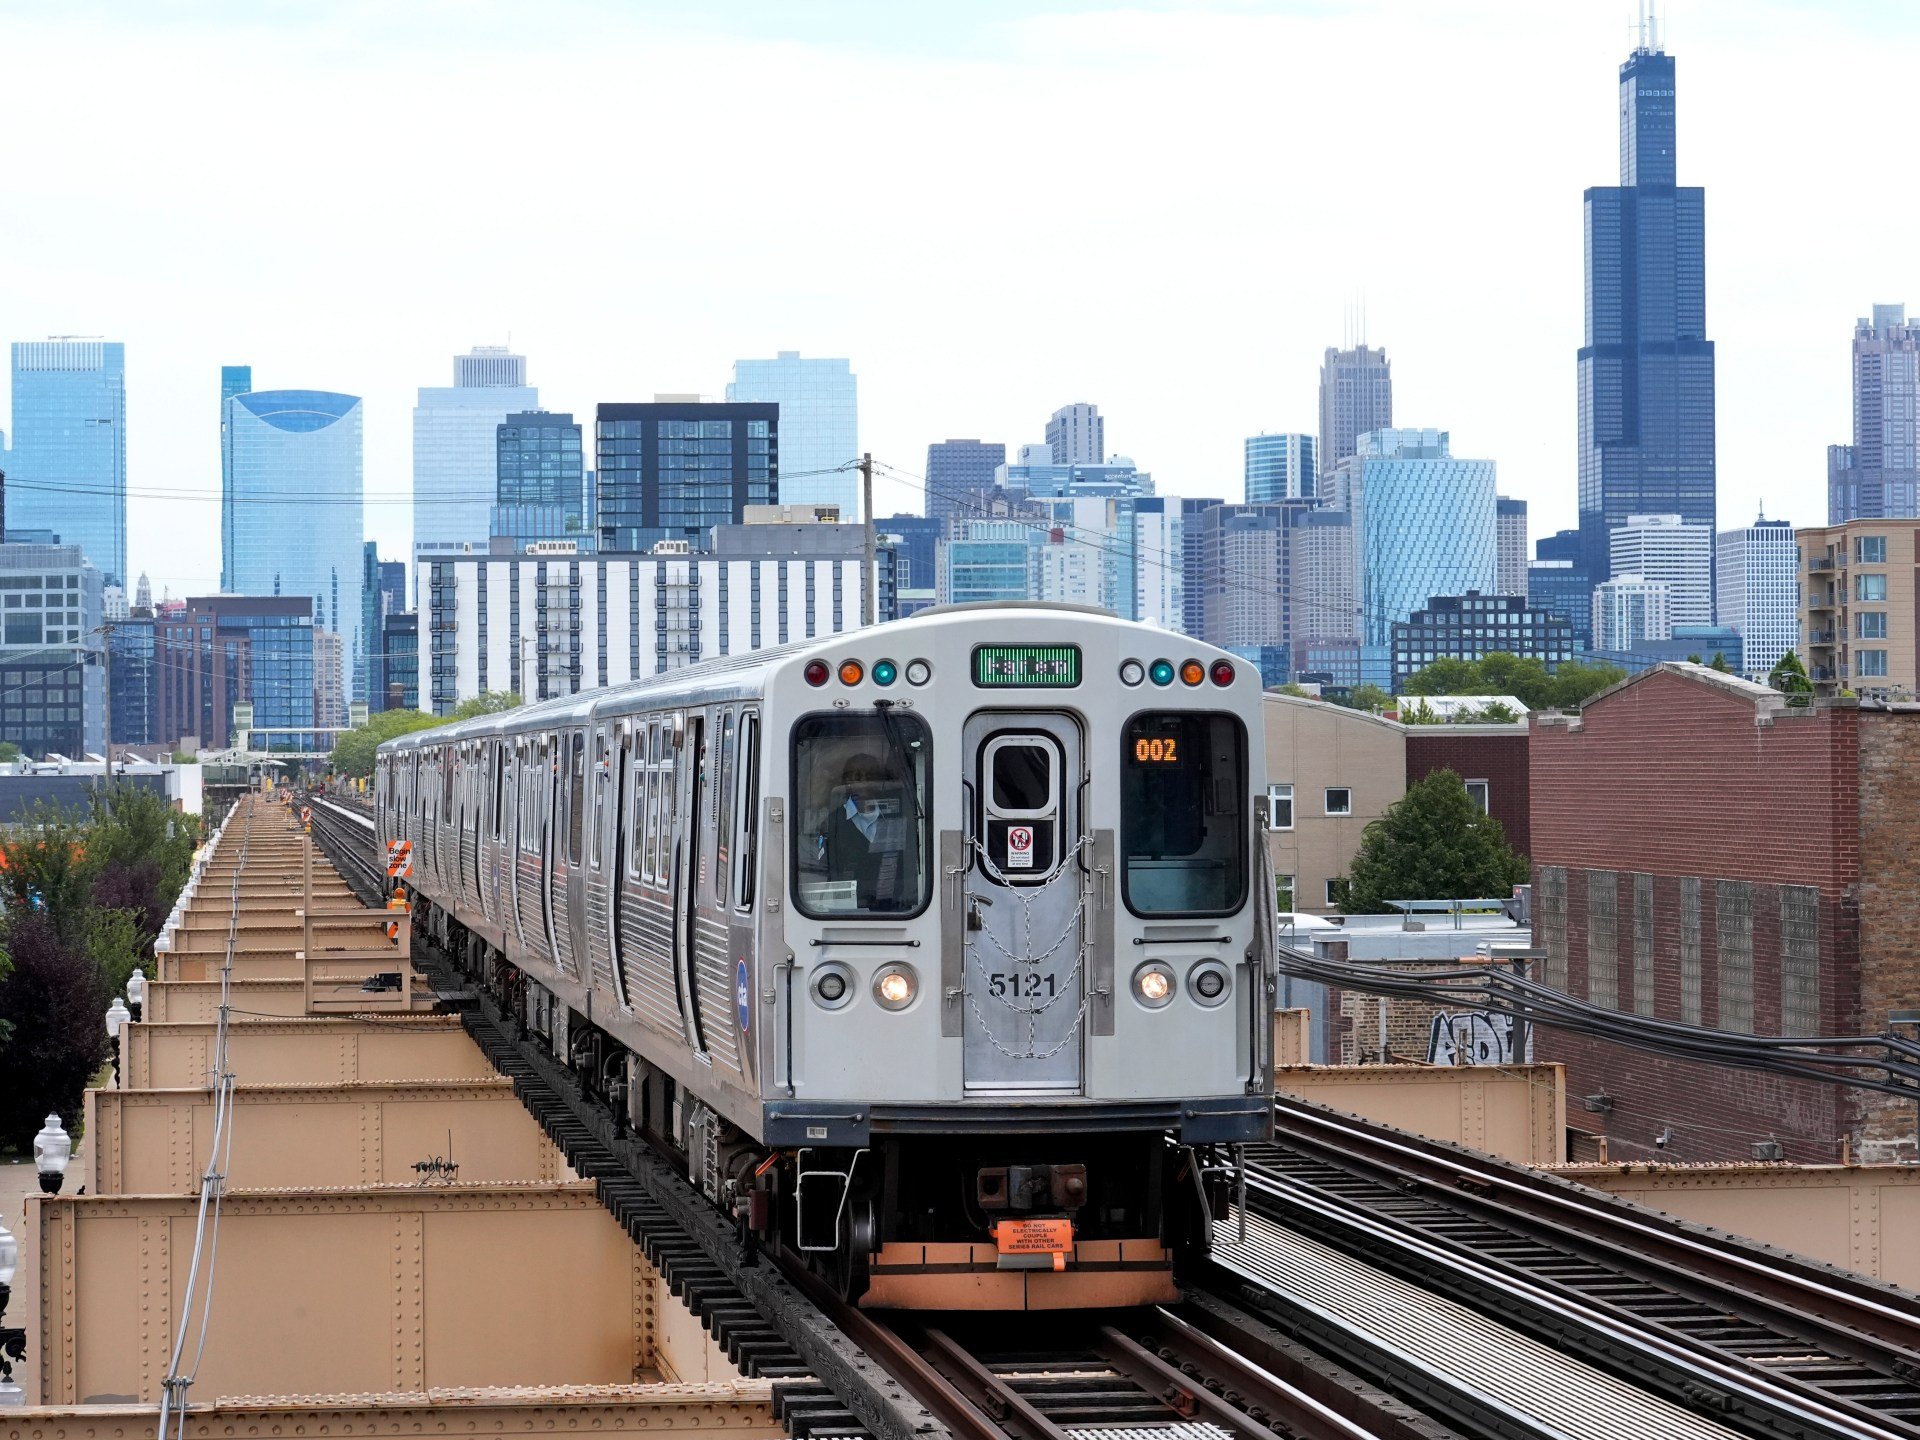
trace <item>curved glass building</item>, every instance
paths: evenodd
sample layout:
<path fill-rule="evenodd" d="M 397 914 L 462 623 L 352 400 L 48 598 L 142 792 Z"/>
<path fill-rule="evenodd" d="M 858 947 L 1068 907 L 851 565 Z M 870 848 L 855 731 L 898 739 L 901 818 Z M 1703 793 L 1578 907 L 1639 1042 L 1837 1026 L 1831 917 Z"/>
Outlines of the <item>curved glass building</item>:
<path fill-rule="evenodd" d="M 307 596 L 313 600 L 313 624 L 342 637 L 341 694 L 364 699 L 365 638 L 362 605 L 364 523 L 362 409 L 359 397 L 320 391 L 284 390 L 234 394 L 226 400 L 227 486 L 223 501 L 224 572 L 228 590 L 239 595 Z"/>

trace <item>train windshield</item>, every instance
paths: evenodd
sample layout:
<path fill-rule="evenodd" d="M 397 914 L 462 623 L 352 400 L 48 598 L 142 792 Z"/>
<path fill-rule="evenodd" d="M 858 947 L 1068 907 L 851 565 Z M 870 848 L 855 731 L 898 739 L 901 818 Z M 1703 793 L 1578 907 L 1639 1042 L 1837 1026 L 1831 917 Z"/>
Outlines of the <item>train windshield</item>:
<path fill-rule="evenodd" d="M 1243 726 L 1231 715 L 1168 711 L 1135 715 L 1122 734 L 1121 785 L 1123 893 L 1130 911 L 1140 915 L 1175 916 L 1223 915 L 1237 911 L 1245 901 L 1249 863 L 1246 741 Z"/>
<path fill-rule="evenodd" d="M 923 723 L 911 713 L 810 715 L 795 725 L 793 746 L 795 901 L 804 914 L 814 918 L 915 915 L 928 904 L 931 869 L 931 739 Z"/>

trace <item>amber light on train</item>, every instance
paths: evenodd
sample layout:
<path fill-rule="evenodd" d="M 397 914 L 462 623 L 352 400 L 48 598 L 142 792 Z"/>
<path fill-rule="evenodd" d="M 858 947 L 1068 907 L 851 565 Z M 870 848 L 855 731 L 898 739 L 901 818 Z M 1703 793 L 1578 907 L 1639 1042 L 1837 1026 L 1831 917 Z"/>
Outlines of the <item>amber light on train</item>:
<path fill-rule="evenodd" d="M 1180 666 L 1180 677 L 1183 683 L 1189 686 L 1198 686 L 1206 679 L 1206 668 L 1197 660 L 1188 660 Z"/>
<path fill-rule="evenodd" d="M 1230 685 L 1235 677 L 1235 670 L 1232 664 L 1225 660 L 1216 660 L 1211 667 L 1211 680 L 1217 685 L 1223 686 Z"/>
<path fill-rule="evenodd" d="M 829 667 L 824 661 L 816 659 L 808 662 L 804 668 L 803 674 L 806 681 L 809 685 L 817 687 L 826 684 L 831 672 Z"/>
<path fill-rule="evenodd" d="M 839 665 L 838 676 L 843 685 L 851 686 L 859 684 L 864 675 L 864 668 L 858 660 L 845 660 Z"/>

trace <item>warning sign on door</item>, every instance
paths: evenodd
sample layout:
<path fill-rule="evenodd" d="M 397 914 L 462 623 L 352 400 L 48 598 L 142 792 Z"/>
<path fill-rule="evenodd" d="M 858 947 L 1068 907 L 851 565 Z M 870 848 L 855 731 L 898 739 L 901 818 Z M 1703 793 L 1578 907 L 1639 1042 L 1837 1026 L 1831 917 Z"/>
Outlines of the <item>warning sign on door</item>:
<path fill-rule="evenodd" d="M 1007 869 L 1033 868 L 1033 827 L 1016 825 L 1009 827 L 1007 845 Z"/>

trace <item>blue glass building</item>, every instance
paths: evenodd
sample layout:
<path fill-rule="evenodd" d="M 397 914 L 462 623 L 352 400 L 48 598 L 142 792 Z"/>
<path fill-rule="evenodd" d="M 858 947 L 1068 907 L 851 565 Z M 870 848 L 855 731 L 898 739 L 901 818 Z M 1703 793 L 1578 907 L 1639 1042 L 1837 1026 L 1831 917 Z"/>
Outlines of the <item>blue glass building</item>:
<path fill-rule="evenodd" d="M 156 623 L 150 614 L 138 614 L 114 623 L 107 637 L 107 657 L 110 674 L 109 741 L 124 745 L 148 745 L 156 739 Z"/>
<path fill-rule="evenodd" d="M 377 708 L 387 710 L 420 708 L 419 675 L 418 616 L 412 612 L 395 612 L 387 615 L 383 623 L 382 639 L 384 692 Z"/>
<path fill-rule="evenodd" d="M 249 365 L 221 366 L 220 423 L 222 479 L 222 559 L 232 551 L 233 511 L 231 471 L 230 428 L 228 422 L 228 402 L 236 396 L 252 391 L 252 371 Z M 234 587 L 231 577 L 223 571 L 222 589 L 231 593 Z"/>
<path fill-rule="evenodd" d="M 491 525 L 492 538 L 508 540 L 515 549 L 534 540 L 568 539 L 592 548 L 593 517 L 582 448 L 582 430 L 570 413 L 526 412 L 509 415 L 497 430 L 496 498 Z"/>
<path fill-rule="evenodd" d="M 655 402 L 599 405 L 596 440 L 596 518 L 602 551 L 643 552 L 662 539 L 687 540 L 696 551 L 709 548 L 713 526 L 741 523 L 746 505 L 776 504 L 780 499 L 780 407 L 773 403 Z"/>
<path fill-rule="evenodd" d="M 1705 325 L 1704 190 L 1677 186 L 1675 61 L 1645 37 L 1620 70 L 1620 184 L 1585 192 L 1585 335 L 1578 357 L 1578 468 L 1581 559 L 1593 584 L 1610 577 L 1608 530 L 1636 514 L 1679 514 L 1685 522 L 1714 526 L 1716 520 L 1715 358 Z"/>
<path fill-rule="evenodd" d="M 843 523 L 859 520 L 859 477 L 848 467 L 860 454 L 857 433 L 857 378 L 845 358 L 807 358 L 788 350 L 771 359 L 736 360 L 733 379 L 725 389 L 728 403 L 759 402 L 777 404 L 781 450 L 781 502 L 787 504 L 836 505 Z"/>
<path fill-rule="evenodd" d="M 957 604 L 1030 599 L 1032 552 L 1048 533 L 1025 520 L 958 520 L 941 553 L 940 604 Z"/>
<path fill-rule="evenodd" d="M 287 390 L 240 393 L 227 400 L 229 463 L 225 501 L 233 517 L 222 558 L 228 590 L 253 596 L 306 596 L 314 602 L 312 623 L 341 637 L 343 674 L 340 694 L 366 699 L 368 637 L 362 595 L 365 582 L 362 409 L 359 397 L 320 391 Z"/>
<path fill-rule="evenodd" d="M 1393 627 L 1425 607 L 1432 595 L 1493 594 L 1497 579 L 1497 516 L 1496 467 L 1493 461 L 1452 457 L 1447 432 L 1432 430 L 1384 430 L 1360 436 L 1356 455 L 1343 462 L 1333 477 L 1333 489 L 1352 520 L 1364 679 L 1384 687 L 1390 685 Z"/>
<path fill-rule="evenodd" d="M 126 461 L 124 344 L 90 339 L 52 339 L 41 342 L 17 342 L 12 345 L 11 384 L 13 433 L 7 466 L 8 529 L 19 532 L 53 532 L 64 544 L 77 545 L 109 584 L 126 585 Z"/>
<path fill-rule="evenodd" d="M 1312 498 L 1316 495 L 1318 478 L 1315 437 L 1297 433 L 1263 434 L 1245 438 L 1244 478 L 1246 502 L 1252 504 L 1270 503 L 1292 499 Z"/>

